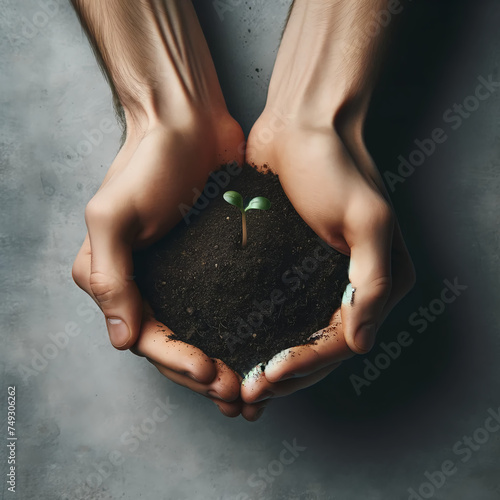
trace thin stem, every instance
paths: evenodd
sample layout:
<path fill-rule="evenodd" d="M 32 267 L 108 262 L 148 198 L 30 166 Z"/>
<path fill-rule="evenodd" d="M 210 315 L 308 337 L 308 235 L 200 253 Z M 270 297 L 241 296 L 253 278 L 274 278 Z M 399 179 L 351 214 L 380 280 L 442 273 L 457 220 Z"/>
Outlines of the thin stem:
<path fill-rule="evenodd" d="M 242 246 L 243 248 L 246 246 L 247 242 L 247 233 L 246 216 L 246 212 L 244 211 L 242 211 Z"/>

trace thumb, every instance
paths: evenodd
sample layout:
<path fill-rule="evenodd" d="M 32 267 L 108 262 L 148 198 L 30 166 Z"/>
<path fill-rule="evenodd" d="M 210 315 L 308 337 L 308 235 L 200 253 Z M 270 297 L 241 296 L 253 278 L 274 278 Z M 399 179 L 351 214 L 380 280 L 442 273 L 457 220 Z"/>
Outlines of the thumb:
<path fill-rule="evenodd" d="M 392 227 L 379 228 L 370 235 L 365 232 L 364 239 L 351 247 L 351 256 L 349 268 L 349 282 L 342 298 L 341 313 L 342 321 L 346 343 L 353 352 L 360 354 L 364 354 L 371 350 L 375 342 L 376 334 L 384 318 L 384 308 L 390 296 L 392 284 L 391 269 Z"/>
<path fill-rule="evenodd" d="M 129 349 L 137 340 L 141 326 L 143 305 L 141 296 L 133 278 L 133 266 L 131 245 L 121 232 L 116 220 L 112 221 L 106 216 L 96 217 L 92 210 L 86 212 L 86 217 L 90 240 L 91 252 L 91 264 L 90 287 L 95 298 L 105 317 L 110 340 L 114 347 L 122 350 Z"/>

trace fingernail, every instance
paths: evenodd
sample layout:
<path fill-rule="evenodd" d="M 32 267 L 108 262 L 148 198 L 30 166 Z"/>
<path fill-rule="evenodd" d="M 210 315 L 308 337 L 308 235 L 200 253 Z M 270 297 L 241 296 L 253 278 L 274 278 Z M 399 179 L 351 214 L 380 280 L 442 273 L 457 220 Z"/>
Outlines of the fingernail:
<path fill-rule="evenodd" d="M 288 355 L 291 351 L 291 348 L 288 348 L 281 351 L 274 356 L 268 363 L 266 367 L 266 371 L 268 370 L 272 371 L 272 370 L 276 369 L 277 365 L 288 357 Z"/>
<path fill-rule="evenodd" d="M 346 305 L 353 305 L 354 301 L 354 294 L 356 290 L 352 285 L 351 283 L 348 283 L 344 292 L 342 299 L 342 303 Z"/>
<path fill-rule="evenodd" d="M 267 390 L 263 392 L 259 398 L 260 399 L 255 400 L 254 403 L 261 402 L 274 396 L 274 395 L 275 394 L 270 391 Z"/>
<path fill-rule="evenodd" d="M 131 336 L 131 333 L 127 325 L 121 319 L 117 318 L 107 318 L 107 323 L 108 331 L 110 338 L 112 344 L 116 347 L 121 347 L 125 345 L 129 340 Z"/>
<path fill-rule="evenodd" d="M 355 335 L 354 342 L 358 349 L 365 351 L 370 351 L 374 344 L 377 330 L 376 324 L 372 323 L 361 326 L 357 331 Z"/>
<path fill-rule="evenodd" d="M 259 363 L 259 364 L 252 368 L 245 376 L 242 381 L 242 385 L 244 385 L 250 381 L 252 379 L 256 379 L 259 377 L 263 370 L 263 363 Z"/>
<path fill-rule="evenodd" d="M 264 413 L 265 407 L 262 408 L 255 414 L 254 421 L 257 421 L 262 415 Z"/>

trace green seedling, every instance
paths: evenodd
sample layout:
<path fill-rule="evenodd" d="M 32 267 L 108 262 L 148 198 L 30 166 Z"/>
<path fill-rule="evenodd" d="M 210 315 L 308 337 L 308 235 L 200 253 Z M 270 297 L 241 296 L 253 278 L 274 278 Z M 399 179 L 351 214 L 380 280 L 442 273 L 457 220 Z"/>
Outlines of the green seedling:
<path fill-rule="evenodd" d="M 252 209 L 263 210 L 268 210 L 272 204 L 267 198 L 259 196 L 252 199 L 247 203 L 245 203 L 242 196 L 237 191 L 226 191 L 223 196 L 224 200 L 230 204 L 236 206 L 240 211 L 242 215 L 242 247 L 244 248 L 247 243 L 247 236 L 246 213 L 247 211 Z"/>

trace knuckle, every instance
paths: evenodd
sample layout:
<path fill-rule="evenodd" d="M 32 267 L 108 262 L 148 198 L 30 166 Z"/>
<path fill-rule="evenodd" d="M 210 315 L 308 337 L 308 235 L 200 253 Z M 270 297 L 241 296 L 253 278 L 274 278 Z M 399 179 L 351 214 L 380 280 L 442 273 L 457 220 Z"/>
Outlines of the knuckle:
<path fill-rule="evenodd" d="M 72 273 L 72 278 L 76 285 L 82 288 L 88 276 L 88 271 L 81 258 L 77 257 L 74 262 L 72 268 L 71 275 Z"/>
<path fill-rule="evenodd" d="M 344 237 L 340 231 L 334 230 L 329 230 L 319 234 L 320 238 L 330 247 L 337 251 L 337 252 L 341 253 L 345 255 L 349 255 L 350 251 L 349 246 L 346 242 Z"/>
<path fill-rule="evenodd" d="M 378 277 L 372 280 L 369 285 L 371 290 L 373 290 L 373 294 L 377 299 L 386 301 L 389 297 L 391 293 L 392 289 L 392 280 L 390 276 L 381 276 L 383 277 Z"/>
<path fill-rule="evenodd" d="M 90 286 L 94 295 L 101 305 L 105 306 L 113 303 L 121 296 L 126 285 L 119 279 L 100 272 L 92 272 L 90 275 Z"/>
<path fill-rule="evenodd" d="M 394 218 L 392 209 L 388 202 L 380 196 L 377 196 L 376 198 L 370 201 L 370 205 L 369 209 L 373 220 L 376 226 L 392 226 L 394 223 Z"/>
<path fill-rule="evenodd" d="M 364 190 L 352 200 L 351 207 L 346 214 L 348 221 L 361 232 L 366 233 L 371 233 L 383 229 L 384 231 L 392 230 L 395 220 L 392 208 L 386 199 L 380 195 L 372 191 L 368 192 Z"/>
<path fill-rule="evenodd" d="M 87 225 L 91 225 L 97 222 L 112 222 L 115 217 L 115 210 L 112 204 L 107 203 L 100 199 L 99 197 L 95 196 L 88 203 L 85 209 L 85 218 Z"/>

